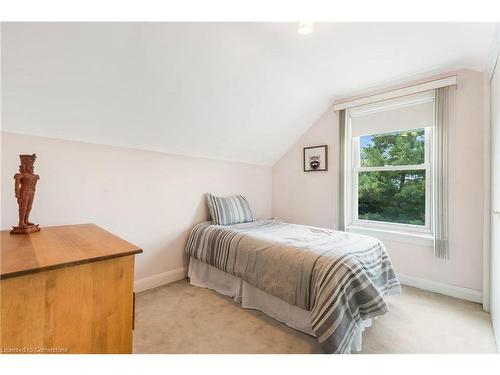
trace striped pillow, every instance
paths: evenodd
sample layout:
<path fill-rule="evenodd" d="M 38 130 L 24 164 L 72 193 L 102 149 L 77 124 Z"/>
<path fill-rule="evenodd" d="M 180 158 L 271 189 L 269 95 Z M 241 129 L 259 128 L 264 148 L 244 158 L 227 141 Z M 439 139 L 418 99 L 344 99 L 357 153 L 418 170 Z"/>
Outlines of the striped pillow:
<path fill-rule="evenodd" d="M 207 203 L 212 222 L 217 225 L 228 225 L 254 221 L 248 202 L 245 197 L 241 195 L 237 195 L 229 197 L 217 197 L 207 193 Z"/>

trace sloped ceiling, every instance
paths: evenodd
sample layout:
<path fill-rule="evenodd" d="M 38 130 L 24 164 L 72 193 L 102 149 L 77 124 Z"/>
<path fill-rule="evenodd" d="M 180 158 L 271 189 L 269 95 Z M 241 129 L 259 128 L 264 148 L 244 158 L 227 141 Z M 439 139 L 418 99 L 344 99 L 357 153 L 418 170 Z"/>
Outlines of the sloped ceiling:
<path fill-rule="evenodd" d="M 464 68 L 485 70 L 494 28 L 494 24 L 450 23 L 423 24 L 419 23 L 355 23 L 315 24 L 315 33 L 306 36 L 298 35 L 296 23 L 3 23 L 2 28 L 2 127 L 4 131 L 181 154 L 267 165 L 273 165 L 336 98 L 392 80 L 430 71 Z"/>

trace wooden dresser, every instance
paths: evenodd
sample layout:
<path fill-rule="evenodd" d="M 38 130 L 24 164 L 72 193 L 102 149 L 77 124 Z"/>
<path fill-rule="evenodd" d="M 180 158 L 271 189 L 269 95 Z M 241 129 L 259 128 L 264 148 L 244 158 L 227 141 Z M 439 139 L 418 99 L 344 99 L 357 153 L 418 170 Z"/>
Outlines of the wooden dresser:
<path fill-rule="evenodd" d="M 140 248 L 92 224 L 43 227 L 39 233 L 13 235 L 1 230 L 0 297 L 0 353 L 132 353 L 134 255 L 143 252 Z"/>

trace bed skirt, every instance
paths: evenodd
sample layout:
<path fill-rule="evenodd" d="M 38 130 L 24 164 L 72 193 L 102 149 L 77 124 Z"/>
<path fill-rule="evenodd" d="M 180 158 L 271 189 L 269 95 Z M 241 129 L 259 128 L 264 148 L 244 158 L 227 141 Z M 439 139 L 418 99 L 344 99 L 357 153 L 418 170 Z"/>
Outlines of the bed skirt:
<path fill-rule="evenodd" d="M 239 278 L 218 269 L 193 257 L 190 257 L 188 275 L 191 285 L 210 289 L 233 298 L 236 302 L 241 303 L 243 308 L 255 309 L 261 311 L 279 321 L 297 330 L 315 337 L 311 324 L 311 313 L 296 306 L 288 303 L 278 298 L 251 285 Z M 363 327 L 360 327 L 352 342 L 351 351 L 360 351 L 362 344 L 362 334 L 365 328 L 371 326 L 371 319 L 363 321 Z"/>

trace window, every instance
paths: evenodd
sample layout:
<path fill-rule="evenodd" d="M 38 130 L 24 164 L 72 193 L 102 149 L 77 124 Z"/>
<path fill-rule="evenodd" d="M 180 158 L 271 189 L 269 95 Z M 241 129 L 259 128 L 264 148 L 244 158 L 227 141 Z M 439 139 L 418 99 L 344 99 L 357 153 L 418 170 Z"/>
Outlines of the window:
<path fill-rule="evenodd" d="M 432 234 L 432 154 L 432 132 L 434 121 L 434 92 L 425 93 L 355 108 L 348 110 L 346 159 L 347 193 L 346 217 L 348 230 L 367 229 L 424 234 Z"/>

